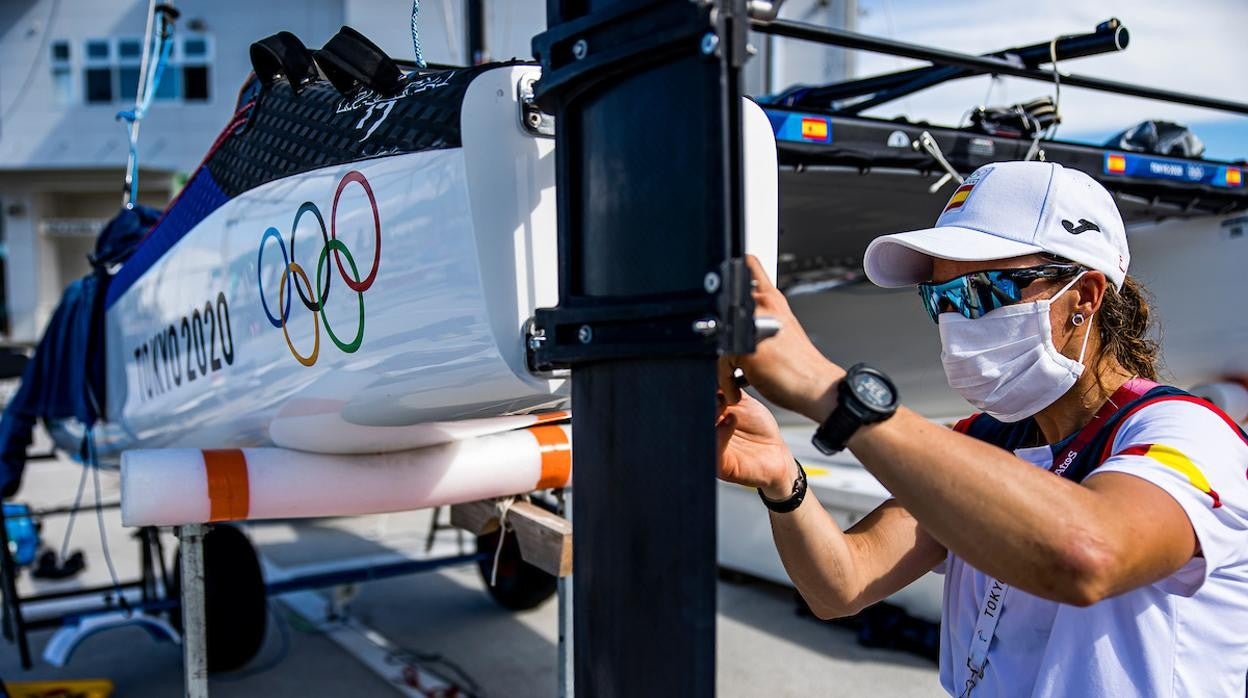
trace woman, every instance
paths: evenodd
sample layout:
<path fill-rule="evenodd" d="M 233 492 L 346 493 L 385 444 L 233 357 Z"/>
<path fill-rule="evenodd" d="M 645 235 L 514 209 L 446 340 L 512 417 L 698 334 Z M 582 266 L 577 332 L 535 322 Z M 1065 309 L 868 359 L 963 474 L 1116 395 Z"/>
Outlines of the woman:
<path fill-rule="evenodd" d="M 847 447 L 894 496 L 844 533 L 818 503 L 765 407 L 725 382 L 726 404 L 719 425 L 722 479 L 759 487 L 785 567 L 814 612 L 822 618 L 849 615 L 896 592 L 931 569 L 945 574 L 939 678 L 950 694 L 984 696 L 1244 696 L 1248 659 L 1248 438 L 1211 404 L 1155 383 L 1155 346 L 1146 337 L 1148 308 L 1136 283 L 1126 276 L 1129 254 L 1122 222 L 1109 193 L 1085 174 L 1050 163 L 1008 162 L 980 168 L 956 191 L 934 228 L 878 238 L 869 246 L 864 262 L 868 276 L 880 286 L 916 285 L 941 337 L 943 365 L 951 387 L 982 412 L 949 430 L 899 406 L 886 375 L 857 365 L 847 372 L 819 354 L 755 259 L 757 313 L 781 318 L 785 329 L 733 363 L 767 399 L 820 423 L 814 442 L 828 453 Z"/>

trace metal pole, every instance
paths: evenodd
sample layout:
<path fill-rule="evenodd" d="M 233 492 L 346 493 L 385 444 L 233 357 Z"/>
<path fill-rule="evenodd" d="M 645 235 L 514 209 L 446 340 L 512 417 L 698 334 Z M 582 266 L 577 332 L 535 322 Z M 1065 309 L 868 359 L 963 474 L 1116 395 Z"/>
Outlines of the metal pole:
<path fill-rule="evenodd" d="M 469 65 L 479 65 L 487 61 L 488 57 L 485 34 L 485 23 L 484 0 L 465 0 L 467 61 Z"/>
<path fill-rule="evenodd" d="M 183 637 L 185 692 L 186 698 L 208 698 L 208 688 L 205 593 L 203 538 L 208 528 L 202 524 L 190 524 L 178 527 L 177 534 L 180 540 L 181 582 L 181 605 L 183 617 Z"/>
<path fill-rule="evenodd" d="M 0 592 L 4 597 L 4 636 L 10 640 L 16 638 L 22 668 L 28 670 L 32 667 L 27 630 L 29 625 L 24 618 L 22 607 L 24 601 L 18 593 L 17 584 L 18 569 L 10 549 L 7 528 L 7 517 L 0 507 L 0 574 L 3 578 L 3 588 Z"/>
<path fill-rule="evenodd" d="M 573 608 L 574 604 L 572 576 L 558 578 L 557 584 L 558 606 L 558 662 L 559 684 L 558 692 L 559 698 L 574 698 L 575 672 L 572 659 L 575 645 L 574 638 Z M 572 522 L 571 489 L 565 489 L 558 493 L 559 502 L 558 513 Z"/>
<path fill-rule="evenodd" d="M 1003 58 L 979 56 L 932 48 L 911 43 L 889 40 L 849 31 L 784 20 L 756 22 L 751 27 L 757 32 L 932 62 L 938 64 L 961 67 L 977 72 L 1006 75 L 1045 82 L 1053 82 L 1053 72 L 1014 64 Z M 1085 88 L 1107 92 L 1248 115 L 1248 104 L 1101 79 L 1061 73 L 1061 85 Z"/>

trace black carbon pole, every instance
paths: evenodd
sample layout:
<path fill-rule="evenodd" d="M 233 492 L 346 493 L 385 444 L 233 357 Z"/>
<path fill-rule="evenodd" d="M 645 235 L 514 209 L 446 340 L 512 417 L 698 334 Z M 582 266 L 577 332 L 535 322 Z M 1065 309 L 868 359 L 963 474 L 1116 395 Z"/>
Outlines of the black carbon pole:
<path fill-rule="evenodd" d="M 484 0 L 465 0 L 465 34 L 467 50 L 467 65 L 479 65 L 489 60 L 485 36 L 485 23 Z"/>
<path fill-rule="evenodd" d="M 881 38 L 840 29 L 784 20 L 769 22 L 754 22 L 753 29 L 761 33 L 932 62 L 937 65 L 956 67 L 979 73 L 1006 75 L 1051 83 L 1054 75 L 1049 71 L 1015 64 L 1004 58 L 966 54 Z M 1189 94 L 1108 80 L 1063 73 L 1060 78 L 1062 85 L 1089 89 L 1240 114 L 1248 114 L 1248 104 L 1222 99 Z"/>
<path fill-rule="evenodd" d="M 556 119 L 560 264 L 560 305 L 536 318 L 546 345 L 537 358 L 572 366 L 574 466 L 574 665 L 578 697 L 714 696 L 715 680 L 716 547 L 715 420 L 716 354 L 731 337 L 695 332 L 693 319 L 711 317 L 721 329 L 748 314 L 748 280 L 732 262 L 743 250 L 739 62 L 745 55 L 744 1 L 549 0 L 548 31 L 534 39 L 534 52 L 543 62 L 543 77 L 536 87 L 538 103 Z M 752 323 L 734 350 L 753 349 Z"/>

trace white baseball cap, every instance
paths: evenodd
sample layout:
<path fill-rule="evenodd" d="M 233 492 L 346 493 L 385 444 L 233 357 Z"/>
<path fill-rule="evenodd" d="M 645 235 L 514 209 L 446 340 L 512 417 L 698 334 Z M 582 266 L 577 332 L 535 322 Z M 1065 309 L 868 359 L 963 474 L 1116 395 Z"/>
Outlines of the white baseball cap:
<path fill-rule="evenodd" d="M 1110 193 L 1087 174 L 1052 163 L 1029 161 L 991 163 L 976 170 L 955 191 L 933 228 L 887 235 L 872 240 L 863 259 L 866 274 L 877 286 L 900 287 L 931 280 L 932 257 L 960 261 L 988 261 L 1044 252 L 1062 257 L 1104 274 L 1120 290 L 1124 282 L 1130 259 L 1124 225 Z"/>

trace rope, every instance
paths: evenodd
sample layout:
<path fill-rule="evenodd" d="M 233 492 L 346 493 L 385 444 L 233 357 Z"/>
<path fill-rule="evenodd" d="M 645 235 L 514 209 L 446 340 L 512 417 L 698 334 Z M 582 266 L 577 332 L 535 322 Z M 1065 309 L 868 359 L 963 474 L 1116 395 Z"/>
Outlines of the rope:
<path fill-rule="evenodd" d="M 102 550 L 115 594 L 120 607 L 128 616 L 133 612 L 123 592 L 111 555 L 110 547 L 107 536 L 101 499 L 101 486 L 99 476 L 99 465 L 93 426 L 87 426 L 84 435 L 84 448 L 86 452 L 87 461 L 84 465 L 92 470 L 94 485 L 94 505 Z"/>
<path fill-rule="evenodd" d="M 1058 68 L 1058 60 L 1056 52 L 1056 44 L 1061 37 L 1054 37 L 1049 44 L 1050 63 L 1054 81 L 1055 92 L 1054 97 L 1054 120 L 1046 133 L 1037 131 L 1027 153 L 1023 159 L 1028 162 L 1034 158 L 1042 162 L 1046 160 L 1044 150 L 1038 147 L 1042 136 L 1050 139 L 1054 137 L 1061 120 L 1060 105 L 1060 94 L 1061 90 L 1060 75 Z"/>
<path fill-rule="evenodd" d="M 418 26 L 419 0 L 413 0 L 410 23 L 411 34 L 414 50 L 415 62 L 417 69 L 423 69 L 427 67 L 426 63 L 423 56 L 419 35 Z"/>
<path fill-rule="evenodd" d="M 172 23 L 168 10 L 157 7 L 155 0 L 151 0 L 148 22 L 134 108 L 118 112 L 116 118 L 129 124 L 129 149 L 126 176 L 125 206 L 131 209 L 137 199 L 138 185 L 138 140 L 140 123 L 145 116 L 153 101 L 172 49 Z"/>
<path fill-rule="evenodd" d="M 495 552 L 490 579 L 490 587 L 496 586 L 496 582 L 499 560 L 500 559 L 506 534 L 508 529 L 507 516 L 517 498 L 515 495 L 496 500 L 496 507 L 498 512 L 499 528 L 499 541 Z"/>
<path fill-rule="evenodd" d="M 933 194 L 951 179 L 955 180 L 960 186 L 965 180 L 952 166 L 945 157 L 938 144 L 928 131 L 923 131 L 918 138 L 912 145 L 916 150 L 922 150 L 926 152 L 947 172 L 929 188 L 929 193 Z"/>

